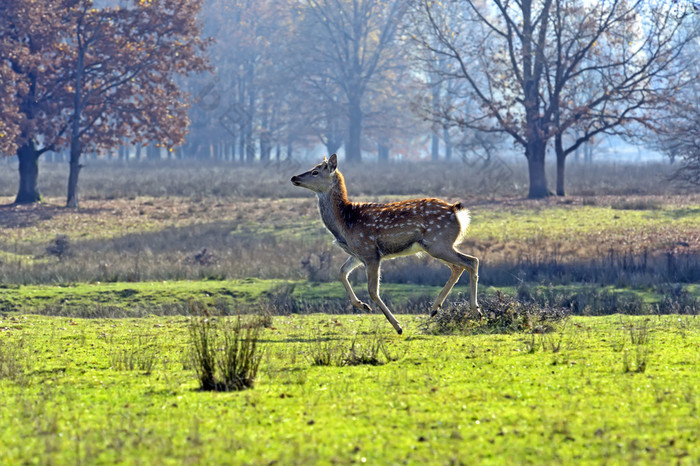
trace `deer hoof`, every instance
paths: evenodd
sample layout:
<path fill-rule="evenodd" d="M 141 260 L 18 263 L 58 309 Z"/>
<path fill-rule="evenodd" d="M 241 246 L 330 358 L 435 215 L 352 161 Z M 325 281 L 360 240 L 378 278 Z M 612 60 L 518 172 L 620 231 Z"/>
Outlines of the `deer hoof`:
<path fill-rule="evenodd" d="M 436 316 L 436 313 L 437 315 L 439 309 L 435 309 L 430 312 L 430 316 L 431 318 Z"/>
<path fill-rule="evenodd" d="M 400 327 L 396 329 L 397 332 L 400 336 L 403 332 L 403 329 Z"/>
<path fill-rule="evenodd" d="M 357 301 L 357 302 L 352 303 L 353 306 L 361 310 L 363 310 L 371 312 L 372 310 L 372 308 L 367 304 L 361 301 Z"/>

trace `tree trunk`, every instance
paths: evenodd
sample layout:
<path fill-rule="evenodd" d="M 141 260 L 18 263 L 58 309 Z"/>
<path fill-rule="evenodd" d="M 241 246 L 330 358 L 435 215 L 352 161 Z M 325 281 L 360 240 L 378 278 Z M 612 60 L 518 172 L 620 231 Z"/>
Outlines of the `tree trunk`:
<path fill-rule="evenodd" d="M 592 161 L 593 153 L 593 144 L 590 142 L 585 142 L 583 148 L 584 146 L 584 163 L 589 164 L 591 164 L 593 160 Z"/>
<path fill-rule="evenodd" d="M 439 77 L 434 73 L 430 74 L 432 91 L 431 93 L 433 117 L 437 117 L 440 113 L 440 87 Z M 436 124 L 434 124 L 431 136 L 431 157 L 432 161 L 439 161 L 439 141 L 438 128 Z"/>
<path fill-rule="evenodd" d="M 443 136 L 445 148 L 445 160 L 449 161 L 450 159 L 451 161 L 452 153 L 452 145 L 451 138 L 449 133 L 449 129 L 448 127 L 444 127 L 443 132 Z"/>
<path fill-rule="evenodd" d="M 151 144 L 150 144 L 146 147 L 146 151 L 147 159 L 150 160 L 159 160 L 160 158 L 160 149 L 156 147 Z"/>
<path fill-rule="evenodd" d="M 261 162 L 267 162 L 270 160 L 271 150 L 272 150 L 270 134 L 268 130 L 264 126 L 262 127 L 259 139 L 260 154 L 260 158 Z"/>
<path fill-rule="evenodd" d="M 560 133 L 555 134 L 555 147 L 557 168 L 556 191 L 557 196 L 565 196 L 565 167 L 566 155 L 564 151 L 562 141 L 562 137 Z"/>
<path fill-rule="evenodd" d="M 70 140 L 70 151 L 69 174 L 66 207 L 73 208 L 78 208 L 78 178 L 81 167 L 80 163 L 80 158 L 82 149 L 80 129 L 80 121 L 83 108 L 83 98 L 82 94 L 83 88 L 84 58 L 86 49 L 83 47 L 79 34 L 77 42 L 79 45 L 78 58 L 75 77 L 75 89 L 71 127 Z"/>
<path fill-rule="evenodd" d="M 252 163 L 255 161 L 255 157 L 256 153 L 254 140 L 252 136 L 252 121 L 247 123 L 248 129 L 248 133 L 246 137 L 246 159 L 247 163 Z"/>
<path fill-rule="evenodd" d="M 245 135 L 242 130 L 240 136 L 239 134 L 238 147 L 239 161 L 242 163 L 246 162 L 245 161 L 245 147 L 246 149 Z"/>
<path fill-rule="evenodd" d="M 33 141 L 28 141 L 18 149 L 17 153 L 19 161 L 19 175 L 20 179 L 18 193 L 15 200 L 15 204 L 28 204 L 41 201 L 41 197 L 37 187 L 38 177 L 38 161 L 40 154 Z"/>
<path fill-rule="evenodd" d="M 378 162 L 381 163 L 388 163 L 389 161 L 389 147 L 386 145 L 380 143 L 379 145 L 378 143 Z"/>
<path fill-rule="evenodd" d="M 325 144 L 327 154 L 330 155 L 337 153 L 338 149 L 340 148 L 342 144 L 339 140 L 328 137 L 325 141 L 324 146 Z"/>
<path fill-rule="evenodd" d="M 434 162 L 435 161 L 439 160 L 439 136 L 434 131 L 431 136 L 431 158 Z"/>
<path fill-rule="evenodd" d="M 78 180 L 80 171 L 82 167 L 79 162 L 80 162 L 81 149 L 79 140 L 71 139 L 70 155 L 68 189 L 66 207 L 73 208 L 78 208 Z"/>
<path fill-rule="evenodd" d="M 546 145 L 541 141 L 537 140 L 528 144 L 526 150 L 526 155 L 528 160 L 529 186 L 528 198 L 535 199 L 548 197 L 550 193 L 547 187 L 547 182 L 545 168 L 545 155 Z"/>
<path fill-rule="evenodd" d="M 361 144 L 362 122 L 362 112 L 360 106 L 359 98 L 353 99 L 349 102 L 349 112 L 348 141 L 346 155 L 346 161 L 350 163 L 357 163 L 361 162 Z"/>

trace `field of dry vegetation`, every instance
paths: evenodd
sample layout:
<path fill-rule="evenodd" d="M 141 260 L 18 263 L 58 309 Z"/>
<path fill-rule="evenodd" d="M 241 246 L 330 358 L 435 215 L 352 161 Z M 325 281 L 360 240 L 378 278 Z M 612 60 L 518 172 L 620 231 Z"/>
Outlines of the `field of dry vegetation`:
<path fill-rule="evenodd" d="M 198 165 L 193 162 L 117 164 L 89 161 L 82 175 L 81 209 L 63 208 L 66 167 L 43 164 L 41 180 L 44 203 L 30 206 L 12 206 L 15 178 L 9 163 L 0 176 L 0 464 L 191 463 L 218 464 L 413 463 L 440 464 L 521 463 L 699 464 L 700 400 L 697 395 L 700 286 L 700 194 L 669 185 L 670 166 L 571 165 L 569 197 L 527 201 L 521 167 L 417 164 L 370 165 L 344 170 L 352 199 L 374 201 L 429 195 L 466 203 L 472 211 L 472 224 L 462 249 L 480 257 L 480 315 L 468 308 L 464 278 L 435 318 L 425 313 L 449 274 L 447 268 L 430 258 L 400 258 L 383 266 L 383 297 L 406 328 L 397 336 L 379 312 L 353 313 L 341 284 L 334 278 L 345 257 L 321 224 L 313 195 L 288 183 L 291 175 L 304 169 L 297 163 L 274 166 Z M 367 301 L 363 273 L 354 273 L 359 298 Z"/>
<path fill-rule="evenodd" d="M 311 165 L 292 162 L 265 166 L 207 165 L 179 161 L 125 164 L 91 161 L 83 171 L 80 210 L 62 208 L 66 166 L 46 163 L 41 168 L 41 188 L 46 200 L 37 206 L 12 206 L 15 173 L 7 163 L 0 175 L 0 283 L 21 285 L 178 280 L 282 279 L 333 282 L 344 257 L 321 224 L 313 195 L 288 183 L 289 177 Z M 352 200 L 383 201 L 419 196 L 433 196 L 466 202 L 472 212 L 472 227 L 462 249 L 481 258 L 481 284 L 487 288 L 589 285 L 632 288 L 662 295 L 669 287 L 700 282 L 700 195 L 667 182 L 672 170 L 668 165 L 572 164 L 569 171 L 569 197 L 533 201 L 522 198 L 526 188 L 522 167 L 515 165 L 472 166 L 465 164 L 403 164 L 348 167 L 344 171 Z M 443 265 L 429 258 L 405 258 L 385 264 L 383 278 L 386 283 L 440 286 L 450 273 Z M 363 284 L 363 274 L 356 272 L 353 279 Z"/>

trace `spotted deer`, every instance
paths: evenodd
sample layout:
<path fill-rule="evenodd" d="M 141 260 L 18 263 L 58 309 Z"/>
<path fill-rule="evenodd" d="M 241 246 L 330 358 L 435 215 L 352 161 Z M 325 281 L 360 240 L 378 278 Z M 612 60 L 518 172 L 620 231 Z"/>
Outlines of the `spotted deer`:
<path fill-rule="evenodd" d="M 432 306 L 431 315 L 436 313 L 462 274 L 466 270 L 470 277 L 470 305 L 473 310 L 480 310 L 477 301 L 478 259 L 457 251 L 454 246 L 464 237 L 470 221 L 469 211 L 460 203 L 451 204 L 442 200 L 433 198 L 415 199 L 384 204 L 349 202 L 344 177 L 337 168 L 337 155 L 333 155 L 307 172 L 291 177 L 293 185 L 313 190 L 317 195 L 321 217 L 325 225 L 335 238 L 335 243 L 350 255 L 340 270 L 339 279 L 344 286 L 353 306 L 365 310 L 371 310 L 370 306 L 358 299 L 348 280 L 349 274 L 362 263 L 366 268 L 369 296 L 400 335 L 403 331 L 401 325 L 379 296 L 380 265 L 383 259 L 424 252 L 446 264 L 451 270 L 451 275 Z"/>

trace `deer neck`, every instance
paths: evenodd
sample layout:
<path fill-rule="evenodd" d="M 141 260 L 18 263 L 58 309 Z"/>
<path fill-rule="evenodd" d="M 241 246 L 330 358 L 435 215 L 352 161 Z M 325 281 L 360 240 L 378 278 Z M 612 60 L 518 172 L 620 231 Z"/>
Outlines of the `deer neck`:
<path fill-rule="evenodd" d="M 343 177 L 337 170 L 334 176 L 334 181 L 330 191 L 317 194 L 319 202 L 319 208 L 322 220 L 327 228 L 334 236 L 337 242 L 342 246 L 347 244 L 346 237 L 348 235 L 350 226 L 348 222 L 351 204 L 347 197 L 347 193 Z"/>

